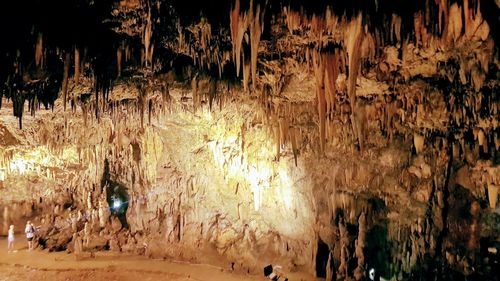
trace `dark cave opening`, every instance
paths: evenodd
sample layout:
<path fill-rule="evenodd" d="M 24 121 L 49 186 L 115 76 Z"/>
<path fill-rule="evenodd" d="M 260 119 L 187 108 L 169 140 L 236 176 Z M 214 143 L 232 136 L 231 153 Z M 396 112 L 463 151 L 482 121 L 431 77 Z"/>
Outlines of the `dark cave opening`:
<path fill-rule="evenodd" d="M 391 254 L 390 252 L 392 247 L 391 243 L 388 239 L 388 231 L 386 226 L 382 225 L 376 225 L 368 231 L 366 238 L 366 247 L 364 251 L 366 258 L 367 265 L 368 269 L 375 268 L 376 275 L 379 276 L 389 277 L 391 275 L 390 268 L 390 264 L 392 260 Z"/>
<path fill-rule="evenodd" d="M 128 228 L 128 224 L 126 216 L 127 211 L 128 207 L 129 199 L 128 191 L 126 186 L 112 179 L 109 168 L 109 162 L 106 158 L 103 176 L 101 182 L 101 188 L 106 188 L 106 198 L 111 214 L 117 217 L 120 221 L 123 227 Z"/>
<path fill-rule="evenodd" d="M 111 214 L 112 214 L 118 217 L 123 227 L 128 227 L 127 219 L 126 214 L 128 208 L 128 204 L 129 198 L 126 187 L 116 182 L 111 181 L 107 186 L 107 201 L 110 207 Z"/>
<path fill-rule="evenodd" d="M 322 278 L 326 278 L 327 276 L 327 271 L 328 261 L 330 254 L 330 250 L 327 244 L 325 244 L 320 238 L 318 241 L 318 245 L 316 259 L 316 276 Z"/>

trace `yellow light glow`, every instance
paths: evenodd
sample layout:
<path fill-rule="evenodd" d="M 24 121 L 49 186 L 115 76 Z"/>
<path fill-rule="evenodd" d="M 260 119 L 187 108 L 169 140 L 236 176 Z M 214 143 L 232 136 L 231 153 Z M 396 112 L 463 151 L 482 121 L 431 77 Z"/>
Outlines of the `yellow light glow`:
<path fill-rule="evenodd" d="M 262 199 L 263 193 L 265 189 L 269 188 L 269 180 L 271 176 L 271 169 L 266 162 L 260 161 L 258 166 L 253 165 L 249 168 L 249 172 L 246 175 L 246 179 L 250 184 L 254 197 L 254 207 L 257 212 L 262 205 Z"/>
<path fill-rule="evenodd" d="M 78 154 L 75 147 L 68 147 L 63 149 L 61 154 L 55 155 L 48 150 L 46 146 L 38 146 L 38 147 L 27 149 L 22 149 L 17 151 L 11 156 L 7 158 L 4 157 L 4 167 L 0 168 L 0 169 L 4 168 L 3 179 L 7 178 L 11 174 L 22 175 L 31 173 L 42 174 L 40 173 L 46 174 L 42 171 L 42 167 L 55 167 L 62 166 L 69 163 L 76 164 L 78 163 Z"/>
<path fill-rule="evenodd" d="M 243 159 L 243 161 L 240 160 L 240 157 L 233 157 L 230 161 L 228 167 L 228 173 L 230 177 L 239 177 L 241 173 L 247 165 L 246 160 L 247 159 Z"/>
<path fill-rule="evenodd" d="M 274 144 L 271 142 L 263 142 L 260 140 L 268 140 L 269 138 L 264 131 L 256 132 L 250 137 L 260 141 L 258 149 L 253 148 L 248 150 L 241 147 L 241 138 L 239 130 L 228 130 L 226 125 L 219 123 L 217 127 L 212 128 L 211 140 L 207 145 L 213 160 L 214 165 L 218 167 L 223 173 L 224 178 L 226 182 L 233 180 L 239 183 L 243 182 L 248 184 L 253 196 L 253 203 L 255 211 L 259 210 L 265 202 L 279 202 L 285 212 L 291 210 L 294 205 L 294 193 L 292 188 L 293 184 L 289 176 L 286 162 L 282 161 L 277 163 L 273 161 L 275 155 Z M 232 125 L 231 128 L 237 128 L 242 127 Z"/>
<path fill-rule="evenodd" d="M 42 158 L 40 162 L 40 164 L 44 165 L 44 166 L 48 165 L 50 161 L 50 157 L 46 156 Z"/>
<path fill-rule="evenodd" d="M 261 206 L 261 199 L 262 197 L 261 190 L 259 186 L 259 182 L 258 177 L 259 174 L 256 169 L 255 166 L 251 166 L 249 171 L 247 179 L 250 183 L 254 198 L 254 208 L 257 212 Z"/>
<path fill-rule="evenodd" d="M 285 206 L 286 209 L 289 210 L 292 208 L 293 204 L 293 197 L 291 187 L 287 186 L 283 186 L 282 189 L 282 194 L 283 202 Z"/>
<path fill-rule="evenodd" d="M 290 210 L 292 208 L 293 204 L 293 198 L 292 183 L 288 174 L 287 170 L 281 166 L 280 166 L 279 170 L 280 186 L 280 196 L 282 199 L 286 210 Z"/>

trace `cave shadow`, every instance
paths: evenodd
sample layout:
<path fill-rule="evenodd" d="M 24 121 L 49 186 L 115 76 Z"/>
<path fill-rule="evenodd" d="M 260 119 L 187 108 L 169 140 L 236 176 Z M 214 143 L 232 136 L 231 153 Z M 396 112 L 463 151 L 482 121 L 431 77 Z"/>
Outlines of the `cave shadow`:
<path fill-rule="evenodd" d="M 327 276 L 327 269 L 330 252 L 329 246 L 320 239 L 318 239 L 317 251 L 316 258 L 316 277 L 322 278 L 326 278 Z"/>
<path fill-rule="evenodd" d="M 390 277 L 392 273 L 391 270 L 390 265 L 392 261 L 391 251 L 393 244 L 388 238 L 388 232 L 386 223 L 381 223 L 383 224 L 376 225 L 369 230 L 366 235 L 366 247 L 364 251 L 368 269 L 374 268 L 376 271 L 376 281 L 381 276 L 386 277 Z"/>

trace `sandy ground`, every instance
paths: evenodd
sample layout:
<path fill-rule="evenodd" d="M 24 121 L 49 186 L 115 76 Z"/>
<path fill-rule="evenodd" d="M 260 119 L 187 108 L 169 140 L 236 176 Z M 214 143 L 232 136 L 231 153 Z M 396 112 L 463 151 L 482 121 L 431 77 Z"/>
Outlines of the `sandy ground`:
<path fill-rule="evenodd" d="M 7 242 L 5 238 L 0 239 L 0 281 L 17 281 L 34 280 L 41 281 L 45 280 L 58 281 L 89 280 L 96 281 L 100 280 L 113 281 L 145 281 L 164 280 L 181 281 L 212 280 L 216 281 L 251 280 L 269 280 L 261 276 L 242 275 L 209 265 L 200 265 L 154 260 L 139 256 L 127 255 L 119 253 L 102 252 L 96 253 L 95 258 L 86 258 L 77 261 L 73 255 L 64 252 L 54 253 L 39 250 L 27 251 L 27 245 L 22 237 L 16 237 L 15 253 L 7 253 Z M 293 280 L 309 280 L 302 277 L 296 276 Z"/>

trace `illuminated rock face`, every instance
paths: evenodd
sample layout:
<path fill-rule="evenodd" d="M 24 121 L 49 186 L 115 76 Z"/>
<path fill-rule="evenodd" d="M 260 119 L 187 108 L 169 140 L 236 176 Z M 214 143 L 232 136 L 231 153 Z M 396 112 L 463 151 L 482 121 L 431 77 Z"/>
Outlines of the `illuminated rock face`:
<path fill-rule="evenodd" d="M 198 18 L 191 23 L 168 22 L 160 28 L 163 20 L 182 16 L 154 1 L 121 1 L 113 6 L 111 20 L 120 23 L 112 31 L 119 34 L 111 52 L 88 45 L 92 58 L 84 57 L 84 45 L 64 50 L 64 64 L 41 31 L 34 36 L 33 69 L 16 76 L 24 68 L 15 66 L 13 72 L 3 70 L 1 94 L 8 93 L 0 111 L 0 186 L 1 234 L 13 222 L 20 230 L 27 218 L 40 225 L 39 246 L 54 250 L 82 251 L 105 250 L 139 253 L 153 258 L 168 258 L 210 263 L 240 271 L 261 274 L 262 267 L 270 263 L 283 265 L 286 270 L 302 271 L 330 279 L 364 280 L 373 267 L 381 277 L 453 279 L 455 274 L 486 279 L 495 274 L 493 249 L 498 249 L 499 217 L 496 203 L 500 184 L 498 113 L 498 48 L 477 1 L 449 4 L 445 0 L 419 11 L 411 11 L 414 24 L 408 25 L 398 13 L 389 13 L 380 26 L 368 26 L 366 18 L 378 19 L 368 9 L 344 18 L 332 7 L 310 16 L 291 6 L 277 10 L 255 0 L 248 3 L 235 2 L 228 11 L 229 21 L 218 31 L 208 18 Z M 53 105 L 53 112 L 37 109 L 40 101 Z M 56 101 L 51 94 L 61 87 L 61 95 Z M 0 54 L 9 64 L 11 56 Z M 270 21 L 264 12 L 274 12 Z"/>

